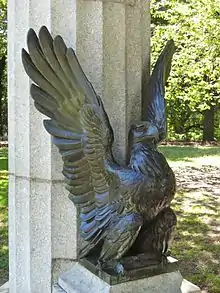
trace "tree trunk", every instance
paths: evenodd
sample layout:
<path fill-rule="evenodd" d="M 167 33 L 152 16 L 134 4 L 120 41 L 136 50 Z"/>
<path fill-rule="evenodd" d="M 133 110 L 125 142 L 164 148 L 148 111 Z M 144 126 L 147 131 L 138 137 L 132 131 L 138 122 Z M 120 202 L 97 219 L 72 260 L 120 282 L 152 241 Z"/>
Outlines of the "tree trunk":
<path fill-rule="evenodd" d="M 204 111 L 203 128 L 203 140 L 206 141 L 211 141 L 215 140 L 214 135 L 214 124 L 215 110 L 215 106 L 210 106 L 210 109 L 208 109 Z"/>

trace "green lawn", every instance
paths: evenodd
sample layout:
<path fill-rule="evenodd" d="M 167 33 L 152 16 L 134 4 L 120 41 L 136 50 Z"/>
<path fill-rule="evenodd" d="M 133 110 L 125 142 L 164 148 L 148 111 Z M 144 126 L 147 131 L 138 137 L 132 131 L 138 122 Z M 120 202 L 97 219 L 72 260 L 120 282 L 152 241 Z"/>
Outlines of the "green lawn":
<path fill-rule="evenodd" d="M 4 283 L 4 282 L 8 280 L 8 193 L 7 195 L 8 187 L 8 165 L 7 152 L 7 148 L 0 148 L 0 285 Z"/>
<path fill-rule="evenodd" d="M 180 165 L 178 164 L 185 165 L 216 165 L 220 167 L 220 147 L 195 146 L 161 146 L 160 149 L 165 155 L 168 160 L 171 164 L 172 165 Z"/>
<path fill-rule="evenodd" d="M 200 147 L 162 146 L 161 150 L 167 157 L 176 174 L 177 179 L 178 191 L 173 202 L 173 207 L 177 214 L 178 218 L 178 222 L 176 235 L 172 250 L 173 256 L 180 260 L 180 268 L 181 272 L 185 278 L 200 286 L 205 292 L 214 293 L 220 293 L 220 147 Z"/>
<path fill-rule="evenodd" d="M 178 191 L 172 205 L 178 216 L 178 222 L 176 235 L 172 251 L 173 256 L 180 260 L 180 268 L 184 277 L 200 286 L 204 290 L 210 293 L 220 293 L 220 213 L 219 209 L 220 205 L 220 147 L 199 147 L 163 146 L 159 148 L 166 156 L 170 164 L 173 168 L 176 174 L 177 179 Z M 7 220 L 7 190 L 8 186 L 7 167 L 7 148 L 1 148 L 0 151 L 0 284 L 7 280 L 8 275 Z"/>

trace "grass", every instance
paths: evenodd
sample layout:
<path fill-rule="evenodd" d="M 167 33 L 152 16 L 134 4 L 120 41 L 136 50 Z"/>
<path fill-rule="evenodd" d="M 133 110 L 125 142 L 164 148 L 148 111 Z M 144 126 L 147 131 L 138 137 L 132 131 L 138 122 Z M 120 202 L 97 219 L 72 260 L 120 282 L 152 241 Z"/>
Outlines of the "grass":
<path fill-rule="evenodd" d="M 195 146 L 161 146 L 160 149 L 165 155 L 168 160 L 171 164 L 173 166 L 181 164 L 182 165 L 216 165 L 220 166 L 220 147 Z"/>
<path fill-rule="evenodd" d="M 220 239 L 219 235 L 220 229 L 218 196 L 210 195 L 200 191 L 195 191 L 193 192 L 179 192 L 176 197 L 173 203 L 173 207 L 177 213 L 178 219 L 177 232 L 172 251 L 177 258 L 181 260 L 180 268 L 182 273 L 186 279 L 188 279 L 210 292 L 215 293 L 220 293 Z"/>
<path fill-rule="evenodd" d="M 7 281 L 8 279 L 8 171 L 8 167 L 7 148 L 0 148 L 0 285 Z"/>
<path fill-rule="evenodd" d="M 177 180 L 187 181 L 184 187 L 179 188 L 173 203 L 173 207 L 177 213 L 178 219 L 177 231 L 172 251 L 173 255 L 180 260 L 180 268 L 181 272 L 185 278 L 193 282 L 209 293 L 220 293 L 220 214 L 219 210 L 220 188 L 220 147 L 162 146 L 160 149 L 165 155 L 177 174 Z M 7 227 L 7 215 L 8 211 L 7 204 L 7 190 L 8 186 L 7 175 L 7 148 L 1 148 L 0 151 L 0 284 L 7 280 L 8 276 L 8 255 L 7 240 L 8 236 Z M 198 188 L 194 189 L 186 188 L 187 184 L 190 179 L 195 186 L 199 180 L 207 181 L 211 182 L 208 188 Z M 207 172 L 205 166 L 216 166 L 213 170 Z M 183 175 L 183 169 L 188 168 Z M 185 179 L 184 180 L 184 176 L 189 176 Z"/>
<path fill-rule="evenodd" d="M 173 202 L 173 208 L 177 214 L 178 220 L 176 235 L 172 249 L 172 253 L 176 258 L 180 260 L 180 271 L 185 278 L 196 284 L 206 292 L 213 293 L 220 293 L 220 148 L 216 147 L 162 146 L 161 150 L 166 156 L 170 164 L 176 172 L 177 182 L 186 183 L 179 187 L 175 198 Z M 198 181 L 212 183 L 207 187 L 199 188 Z M 198 185 L 198 188 L 186 188 L 190 185 L 194 186 Z M 184 167 L 188 167 L 187 172 L 184 174 Z M 208 168 L 209 172 L 206 171 L 209 166 L 213 166 Z"/>

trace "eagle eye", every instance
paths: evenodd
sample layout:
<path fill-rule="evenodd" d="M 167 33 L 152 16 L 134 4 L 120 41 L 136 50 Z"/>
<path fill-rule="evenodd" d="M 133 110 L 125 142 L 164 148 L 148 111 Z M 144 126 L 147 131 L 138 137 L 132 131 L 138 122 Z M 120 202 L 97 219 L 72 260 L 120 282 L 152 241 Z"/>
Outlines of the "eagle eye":
<path fill-rule="evenodd" d="M 137 129 L 138 132 L 143 132 L 147 130 L 147 129 L 146 125 L 139 125 Z"/>

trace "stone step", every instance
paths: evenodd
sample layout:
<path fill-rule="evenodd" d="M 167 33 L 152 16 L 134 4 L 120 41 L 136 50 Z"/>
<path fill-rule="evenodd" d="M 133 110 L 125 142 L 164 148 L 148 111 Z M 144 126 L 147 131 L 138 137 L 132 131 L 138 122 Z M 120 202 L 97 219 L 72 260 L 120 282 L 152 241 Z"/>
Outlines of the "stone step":
<path fill-rule="evenodd" d="M 66 293 L 66 291 L 65 291 L 57 284 L 56 283 L 53 287 L 52 293 Z"/>
<path fill-rule="evenodd" d="M 181 284 L 181 289 L 182 293 L 201 293 L 201 291 L 199 287 L 192 283 L 184 279 L 183 278 L 182 286 Z"/>
<path fill-rule="evenodd" d="M 9 293 L 9 282 L 6 283 L 2 286 L 0 288 L 0 293 Z"/>
<path fill-rule="evenodd" d="M 184 279 L 183 278 L 182 286 L 181 284 L 181 289 L 182 293 L 201 293 L 201 291 L 199 287 L 188 281 Z M 52 293 L 69 293 L 65 291 L 57 284 L 56 283 L 53 287 Z M 8 282 L 1 287 L 0 288 L 0 293 L 9 293 L 9 284 Z"/>

